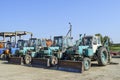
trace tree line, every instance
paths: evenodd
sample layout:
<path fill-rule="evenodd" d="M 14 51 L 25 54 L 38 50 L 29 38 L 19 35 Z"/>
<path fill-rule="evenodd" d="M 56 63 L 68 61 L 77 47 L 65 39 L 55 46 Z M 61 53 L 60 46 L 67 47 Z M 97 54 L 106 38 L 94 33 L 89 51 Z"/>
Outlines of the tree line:
<path fill-rule="evenodd" d="M 113 41 L 111 41 L 109 36 L 103 36 L 99 33 L 94 35 L 99 36 L 100 36 L 101 40 L 101 42 L 103 45 L 105 41 L 108 40 L 108 43 L 110 47 L 113 43 Z"/>

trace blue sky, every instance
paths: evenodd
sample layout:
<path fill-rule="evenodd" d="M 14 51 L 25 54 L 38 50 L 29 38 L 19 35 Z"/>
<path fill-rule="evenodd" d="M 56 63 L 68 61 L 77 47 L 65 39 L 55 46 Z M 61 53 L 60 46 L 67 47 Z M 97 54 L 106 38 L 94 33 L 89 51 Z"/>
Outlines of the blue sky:
<path fill-rule="evenodd" d="M 7 31 L 28 31 L 33 32 L 33 33 L 35 37 L 44 38 L 49 38 L 50 36 L 59 35 L 66 35 L 67 32 L 69 28 L 69 24 L 67 23 L 71 22 L 73 30 L 72 33 L 74 39 L 78 39 L 79 34 L 83 34 L 85 33 L 89 35 L 94 35 L 92 34 L 100 33 L 105 36 L 106 35 L 110 36 L 115 43 L 120 42 L 120 36 L 119 38 L 120 32 L 120 0 L 0 0 L 0 32 Z"/>

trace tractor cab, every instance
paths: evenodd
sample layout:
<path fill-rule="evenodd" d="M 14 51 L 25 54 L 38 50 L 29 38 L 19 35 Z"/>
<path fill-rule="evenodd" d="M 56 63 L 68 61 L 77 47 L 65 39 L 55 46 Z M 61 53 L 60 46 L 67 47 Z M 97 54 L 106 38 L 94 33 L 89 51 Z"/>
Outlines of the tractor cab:
<path fill-rule="evenodd" d="M 26 54 L 28 50 L 34 50 L 34 47 L 32 47 L 29 45 L 29 41 L 27 40 L 18 40 L 17 44 L 18 46 L 19 49 L 20 47 L 19 53 L 17 54 L 21 55 L 25 55 Z"/>
<path fill-rule="evenodd" d="M 30 51 L 27 52 L 30 53 L 31 57 L 36 57 L 36 56 L 39 51 L 41 47 L 41 39 L 34 38 L 30 38 L 29 41 L 29 45 L 30 47 L 34 47 L 34 50 Z"/>
<path fill-rule="evenodd" d="M 17 47 L 16 46 L 15 42 L 10 42 L 9 40 L 6 44 L 6 48 L 10 49 L 11 47 L 13 48 Z"/>
<path fill-rule="evenodd" d="M 18 40 L 17 44 L 19 48 L 23 49 L 21 48 L 25 47 L 28 47 L 28 41 L 26 40 Z"/>
<path fill-rule="evenodd" d="M 33 47 L 37 45 L 38 46 L 42 45 L 41 44 L 41 39 L 34 38 L 30 38 L 29 40 L 30 46 L 34 46 Z"/>
<path fill-rule="evenodd" d="M 93 57 L 96 52 L 98 48 L 98 47 L 102 46 L 101 43 L 100 37 L 96 36 L 83 36 L 83 38 L 81 34 L 79 40 L 77 40 L 75 45 L 72 47 L 68 48 L 65 52 L 66 56 L 65 54 L 63 58 L 65 59 L 69 59 L 67 60 L 72 59 L 77 60 L 79 58 L 85 57 L 85 56 L 89 57 Z"/>
<path fill-rule="evenodd" d="M 94 55 L 95 52 L 96 54 L 96 52 L 98 48 L 98 47 L 102 46 L 101 41 L 99 36 L 85 36 L 81 37 L 80 35 L 80 38 L 77 42 L 79 43 L 76 43 L 78 48 L 77 49 L 77 54 L 83 55 L 84 53 L 85 56 L 89 56 L 89 57 Z"/>
<path fill-rule="evenodd" d="M 79 46 L 86 46 L 92 49 L 94 54 L 99 46 L 102 46 L 100 37 L 96 36 L 86 36 L 84 37 L 83 38 L 83 42 L 82 40 L 83 44 Z"/>
<path fill-rule="evenodd" d="M 73 46 L 72 41 L 73 38 L 72 37 L 60 36 L 55 36 L 54 39 L 54 46 L 56 46 L 60 47 L 60 49 L 63 53 L 66 49 L 67 48 L 71 46 Z"/>
<path fill-rule="evenodd" d="M 41 46 L 40 50 L 38 54 L 38 57 L 42 57 L 41 58 L 45 57 L 46 58 L 47 57 L 48 58 L 54 55 L 54 53 L 58 51 L 59 49 L 59 47 L 55 46 L 53 46 L 53 41 L 50 39 L 42 39 L 41 42 Z"/>
<path fill-rule="evenodd" d="M 34 47 L 36 52 L 38 51 L 41 46 L 41 39 L 34 38 L 30 38 L 29 41 L 29 45 L 32 47 Z"/>
<path fill-rule="evenodd" d="M 16 50 L 20 50 L 19 49 L 16 44 L 17 43 L 13 42 L 8 41 L 6 44 L 6 51 L 8 48 L 10 54 L 11 53 L 13 56 L 15 54 Z"/>

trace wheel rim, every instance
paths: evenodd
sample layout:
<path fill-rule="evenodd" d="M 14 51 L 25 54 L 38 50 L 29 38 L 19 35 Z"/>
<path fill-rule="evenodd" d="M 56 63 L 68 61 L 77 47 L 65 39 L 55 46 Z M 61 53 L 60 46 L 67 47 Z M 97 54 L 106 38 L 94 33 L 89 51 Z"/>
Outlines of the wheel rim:
<path fill-rule="evenodd" d="M 26 59 L 26 64 L 29 64 L 30 62 L 30 57 L 27 56 Z"/>
<path fill-rule="evenodd" d="M 28 65 L 29 62 L 29 58 L 27 56 L 26 58 L 26 62 Z"/>
<path fill-rule="evenodd" d="M 1 54 L 0 58 L 1 56 L 1 59 L 5 59 L 5 54 Z"/>
<path fill-rule="evenodd" d="M 51 63 L 53 64 L 51 65 L 55 65 L 59 62 L 58 61 L 56 57 L 53 57 Z"/>
<path fill-rule="evenodd" d="M 101 58 L 103 62 L 106 62 L 107 56 L 105 51 L 103 52 L 102 53 Z"/>
<path fill-rule="evenodd" d="M 89 66 L 90 64 L 88 60 L 87 59 L 84 63 L 85 69 L 89 69 Z"/>

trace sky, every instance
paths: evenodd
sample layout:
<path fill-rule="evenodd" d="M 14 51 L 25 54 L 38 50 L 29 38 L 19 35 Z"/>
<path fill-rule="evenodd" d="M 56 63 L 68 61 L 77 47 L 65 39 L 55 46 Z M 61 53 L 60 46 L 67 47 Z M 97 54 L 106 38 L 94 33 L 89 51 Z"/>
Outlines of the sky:
<path fill-rule="evenodd" d="M 103 35 L 104 36 L 108 36 L 112 39 L 114 43 L 120 43 L 120 0 L 0 0 L 0 32 L 22 31 L 26 31 L 31 32 L 34 34 L 34 37 L 41 38 L 50 38 L 50 36 L 54 36 L 61 35 L 65 36 L 66 35 L 68 30 L 69 30 L 69 24 L 67 23 L 71 22 L 72 26 L 72 35 L 74 39 L 78 39 L 79 38 L 79 34 L 93 35 L 97 33 L 99 33 Z"/>

